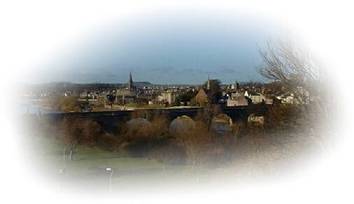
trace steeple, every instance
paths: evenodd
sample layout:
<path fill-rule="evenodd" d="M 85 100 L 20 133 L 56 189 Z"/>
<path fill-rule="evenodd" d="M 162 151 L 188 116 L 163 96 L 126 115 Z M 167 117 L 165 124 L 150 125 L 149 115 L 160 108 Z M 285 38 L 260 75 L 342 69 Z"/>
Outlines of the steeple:
<path fill-rule="evenodd" d="M 207 88 L 205 89 L 210 90 L 210 85 L 211 87 L 210 82 L 210 78 L 208 74 Z"/>
<path fill-rule="evenodd" d="M 131 90 L 134 88 L 133 83 L 132 75 L 130 71 L 128 85 L 128 89 Z"/>
<path fill-rule="evenodd" d="M 236 80 L 235 82 L 235 86 L 236 90 L 239 90 L 240 86 L 238 82 Z"/>

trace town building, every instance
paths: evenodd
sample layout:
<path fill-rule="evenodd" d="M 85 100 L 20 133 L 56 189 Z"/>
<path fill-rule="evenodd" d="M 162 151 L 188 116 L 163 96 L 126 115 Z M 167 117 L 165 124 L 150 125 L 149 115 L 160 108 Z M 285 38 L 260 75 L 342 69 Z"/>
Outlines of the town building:
<path fill-rule="evenodd" d="M 170 90 L 165 91 L 161 92 L 161 93 L 157 98 L 158 102 L 163 103 L 168 103 L 168 105 L 174 104 L 176 100 L 176 93 Z"/>
<path fill-rule="evenodd" d="M 264 95 L 256 92 L 250 91 L 245 91 L 245 92 L 244 96 L 251 99 L 251 100 L 253 104 L 257 104 L 260 103 L 265 102 L 266 98 Z"/>
<path fill-rule="evenodd" d="M 198 92 L 195 97 L 195 101 L 197 105 L 202 106 L 206 106 L 208 103 L 209 102 L 207 93 L 206 92 L 203 88 L 200 88 Z"/>
<path fill-rule="evenodd" d="M 236 97 L 228 98 L 226 102 L 226 106 L 230 107 L 235 106 L 248 106 L 248 101 L 246 97 L 244 96 L 238 96 Z"/>

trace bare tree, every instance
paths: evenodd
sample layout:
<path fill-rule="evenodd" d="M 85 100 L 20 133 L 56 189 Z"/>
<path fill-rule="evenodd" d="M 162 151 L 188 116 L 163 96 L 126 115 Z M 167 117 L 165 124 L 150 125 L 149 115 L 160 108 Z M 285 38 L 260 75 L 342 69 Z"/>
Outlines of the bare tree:
<path fill-rule="evenodd" d="M 295 47 L 288 43 L 281 42 L 277 43 L 268 42 L 266 48 L 260 50 L 260 54 L 263 59 L 263 65 L 259 71 L 261 75 L 270 80 L 279 82 L 289 91 L 295 92 L 295 96 L 297 100 L 303 100 L 302 96 L 296 93 L 297 88 L 301 87 L 313 95 L 318 95 L 318 85 L 320 78 L 320 71 L 308 53 L 300 49 Z"/>
<path fill-rule="evenodd" d="M 302 103 L 305 99 L 310 99 L 308 106 L 303 106 L 305 115 L 315 120 L 321 119 L 324 123 L 331 117 L 330 115 L 334 114 L 333 111 L 329 111 L 333 106 L 333 100 L 329 97 L 333 94 L 329 88 L 330 81 L 324 69 L 320 69 L 317 62 L 313 59 L 309 53 L 297 47 L 292 46 L 290 43 L 280 42 L 276 43 L 268 42 L 266 48 L 259 51 L 263 59 L 263 65 L 259 71 L 262 76 L 273 81 L 277 81 L 285 90 L 293 93 L 296 100 Z M 299 87 L 301 87 L 303 91 L 299 91 Z M 303 94 L 305 91 L 307 94 Z"/>
<path fill-rule="evenodd" d="M 311 138 L 322 147 L 326 143 L 323 137 L 326 135 L 323 131 L 333 131 L 328 127 L 331 127 L 330 122 L 333 117 L 336 113 L 333 108 L 336 102 L 332 98 L 333 93 L 330 89 L 330 80 L 324 69 L 320 69 L 318 65 L 308 52 L 283 42 L 275 43 L 268 42 L 267 46 L 263 50 L 259 50 L 265 64 L 259 69 L 260 74 L 270 80 L 279 82 L 279 84 L 287 90 L 292 92 L 298 101 L 303 102 L 304 97 L 301 93 L 297 91 L 299 87 L 303 88 L 308 94 L 311 99 L 309 104 L 301 107 L 303 111 L 298 111 L 301 109 L 296 109 L 295 115 L 301 114 L 302 121 L 309 129 L 309 133 L 308 137 Z M 269 114 L 273 115 L 273 119 L 280 121 L 285 120 L 289 115 L 288 109 L 279 110 L 279 108 Z"/>

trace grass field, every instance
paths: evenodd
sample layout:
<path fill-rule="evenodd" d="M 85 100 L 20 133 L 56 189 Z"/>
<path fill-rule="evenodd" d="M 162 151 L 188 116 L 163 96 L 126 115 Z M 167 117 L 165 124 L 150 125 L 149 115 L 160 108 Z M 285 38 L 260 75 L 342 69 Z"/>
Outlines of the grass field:
<path fill-rule="evenodd" d="M 37 159 L 31 160 L 37 162 L 32 164 L 34 168 L 50 178 L 54 178 L 54 181 L 66 185 L 77 184 L 76 189 L 93 189 L 106 191 L 109 184 L 113 190 L 122 188 L 126 189 L 140 187 L 144 186 L 147 183 L 154 183 L 154 185 L 163 184 L 172 180 L 177 181 L 186 181 L 186 179 L 194 180 L 193 176 L 196 171 L 199 174 L 198 179 L 207 179 L 209 174 L 209 170 L 204 168 L 187 165 L 169 165 L 156 160 L 140 157 L 132 157 L 125 154 L 107 151 L 94 147 L 78 146 L 74 154 L 73 160 L 64 159 L 63 155 L 64 145 L 58 141 L 41 137 L 38 137 L 31 141 L 34 143 L 31 158 L 35 157 Z M 111 172 L 106 171 L 106 168 L 114 169 L 111 177 Z"/>

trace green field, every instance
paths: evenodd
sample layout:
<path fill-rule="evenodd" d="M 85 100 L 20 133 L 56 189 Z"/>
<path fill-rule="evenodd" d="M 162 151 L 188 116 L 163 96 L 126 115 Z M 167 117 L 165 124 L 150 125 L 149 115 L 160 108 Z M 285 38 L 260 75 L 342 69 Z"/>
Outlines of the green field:
<path fill-rule="evenodd" d="M 31 156 L 36 158 L 36 163 L 32 164 L 45 175 L 49 176 L 49 178 L 54 178 L 57 182 L 67 184 L 82 184 L 79 188 L 92 188 L 106 190 L 109 182 L 110 172 L 106 171 L 108 167 L 113 169 L 113 173 L 111 179 L 111 189 L 124 187 L 127 188 L 134 186 L 142 186 L 147 182 L 157 184 L 162 184 L 172 180 L 177 181 L 179 180 L 184 181 L 189 178 L 193 178 L 194 172 L 198 171 L 199 176 L 198 179 L 208 178 L 208 169 L 187 165 L 169 165 L 156 160 L 140 157 L 132 157 L 123 153 L 112 152 L 103 150 L 96 147 L 91 148 L 86 146 L 78 146 L 74 154 L 73 160 L 64 159 L 63 153 L 64 145 L 58 141 L 41 137 L 38 137 L 31 141 L 35 144 Z"/>

